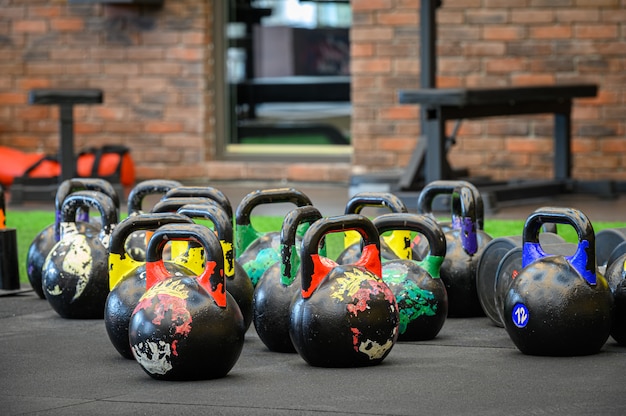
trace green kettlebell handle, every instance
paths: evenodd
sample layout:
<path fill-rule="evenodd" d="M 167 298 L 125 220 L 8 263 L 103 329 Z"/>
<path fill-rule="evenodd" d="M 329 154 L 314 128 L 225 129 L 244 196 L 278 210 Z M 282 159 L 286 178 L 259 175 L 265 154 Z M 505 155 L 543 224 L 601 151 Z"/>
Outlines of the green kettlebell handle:
<path fill-rule="evenodd" d="M 182 186 L 182 184 L 177 181 L 157 179 L 146 180 L 139 183 L 130 191 L 127 204 L 128 206 L 128 215 L 133 215 L 142 212 L 143 201 L 147 195 L 163 194 L 176 187 Z"/>
<path fill-rule="evenodd" d="M 204 269 L 200 275 L 196 277 L 199 285 L 205 289 L 219 307 L 226 308 L 226 293 L 224 271 L 224 257 L 218 237 L 209 229 L 202 224 L 167 224 L 156 230 L 149 242 L 146 253 L 146 290 L 150 289 L 157 283 L 172 277 L 164 265 L 163 250 L 167 243 L 171 241 L 190 241 L 204 248 L 205 254 L 205 264 Z"/>
<path fill-rule="evenodd" d="M 77 177 L 65 180 L 58 186 L 55 198 L 55 211 L 56 211 L 54 228 L 55 232 L 55 240 L 59 242 L 60 236 L 60 218 L 61 208 L 64 201 L 69 195 L 77 191 L 86 190 L 99 191 L 109 196 L 112 200 L 116 209 L 119 218 L 119 210 L 120 202 L 118 193 L 113 187 L 110 182 L 100 178 L 83 178 Z M 89 210 L 84 210 L 79 212 L 79 216 L 78 220 L 88 222 Z"/>
<path fill-rule="evenodd" d="M 232 277 L 235 273 L 235 256 L 233 244 L 233 228 L 231 220 L 232 217 L 227 214 L 222 207 L 216 204 L 187 204 L 180 207 L 176 213 L 192 218 L 198 218 L 208 220 L 212 222 L 220 242 L 224 256 L 224 271 L 226 277 Z"/>
<path fill-rule="evenodd" d="M 460 231 L 460 237 L 462 246 L 466 253 L 473 256 L 478 250 L 476 206 L 473 190 L 463 185 L 462 185 L 456 187 L 452 193 L 451 198 L 452 222 L 452 229 Z"/>
<path fill-rule="evenodd" d="M 285 203 L 292 203 L 297 207 L 313 205 L 311 200 L 305 194 L 298 190 L 293 188 L 278 188 L 272 189 L 256 190 L 246 195 L 242 200 L 238 206 L 235 215 L 236 231 L 236 251 L 240 256 L 253 241 L 265 234 L 254 229 L 251 223 L 251 213 L 254 208 L 262 204 Z"/>
<path fill-rule="evenodd" d="M 132 233 L 139 230 L 154 231 L 165 224 L 176 223 L 194 223 L 191 219 L 185 216 L 174 213 L 140 213 L 129 216 L 118 223 L 112 231 L 109 250 L 109 286 L 111 290 L 119 283 L 128 272 L 144 264 L 144 261 L 138 261 L 129 256 L 125 249 L 125 242 Z"/>
<path fill-rule="evenodd" d="M 118 221 L 118 217 L 117 210 L 111 197 L 99 191 L 85 191 L 78 191 L 69 195 L 64 201 L 61 207 L 60 224 L 60 238 L 62 239 L 69 235 L 77 233 L 75 216 L 79 208 L 96 209 L 100 214 L 101 226 L 101 236 L 107 236 L 107 238 L 102 238 L 102 242 L 105 247 L 108 247 L 110 234 Z"/>
<path fill-rule="evenodd" d="M 220 207 L 224 210 L 232 223 L 233 212 L 231 202 L 223 192 L 213 187 L 208 186 L 204 187 L 200 186 L 182 186 L 171 189 L 167 192 L 162 199 L 182 197 L 201 197 L 208 198 L 218 203 Z"/>
<path fill-rule="evenodd" d="M 595 235 L 593 227 L 587 216 L 581 211 L 573 208 L 553 207 L 544 207 L 536 210 L 528 217 L 525 223 L 523 233 L 522 266 L 523 268 L 535 261 L 548 256 L 542 248 L 539 242 L 539 232 L 543 223 L 568 224 L 574 228 L 578 236 L 578 243 L 576 252 L 572 255 L 564 257 L 590 285 L 595 285 L 597 280 L 596 270 Z"/>
<path fill-rule="evenodd" d="M 432 181 L 423 188 L 419 195 L 417 203 L 417 213 L 433 216 L 432 208 L 435 197 L 439 195 L 451 195 L 456 187 L 461 186 L 465 186 L 473 191 L 476 208 L 476 219 L 478 230 L 484 230 L 484 204 L 479 190 L 471 183 L 467 181 L 455 180 L 438 180 L 436 181 Z"/>
<path fill-rule="evenodd" d="M 345 265 L 339 265 L 332 260 L 318 254 L 320 243 L 326 234 L 335 232 L 356 231 L 360 234 L 363 240 L 363 250 L 360 258 L 353 266 L 362 267 L 379 277 L 383 276 L 380 252 L 380 237 L 378 231 L 372 222 L 365 216 L 358 214 L 347 214 L 338 216 L 322 218 L 311 225 L 305 234 L 302 242 L 301 255 L 302 294 L 303 298 L 309 298 L 321 283 L 325 276 L 336 267 L 345 267 Z"/>
<path fill-rule="evenodd" d="M 285 217 L 282 224 L 280 240 L 281 264 L 281 283 L 285 286 L 290 286 L 296 278 L 296 274 L 300 265 L 300 259 L 298 251 L 296 247 L 296 238 L 298 226 L 303 223 L 312 224 L 323 217 L 318 209 L 312 206 L 304 206 L 302 207 L 297 207 L 289 212 Z"/>
<path fill-rule="evenodd" d="M 431 216 L 405 213 L 390 213 L 374 218 L 373 223 L 381 235 L 387 231 L 402 230 L 412 231 L 420 233 L 424 235 L 429 244 L 429 252 L 423 260 L 417 263 L 429 273 L 433 278 L 438 278 L 440 267 L 445 257 L 446 251 L 446 242 L 445 235 L 439 224 Z"/>

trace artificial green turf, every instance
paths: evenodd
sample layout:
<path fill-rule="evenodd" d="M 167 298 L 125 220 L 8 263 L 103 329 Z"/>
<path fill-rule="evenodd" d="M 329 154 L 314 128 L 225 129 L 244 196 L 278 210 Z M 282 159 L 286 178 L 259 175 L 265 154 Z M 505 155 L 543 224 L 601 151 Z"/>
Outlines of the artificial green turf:
<path fill-rule="evenodd" d="M 6 220 L 7 228 L 17 228 L 18 255 L 20 278 L 21 283 L 29 284 L 26 271 L 26 257 L 29 246 L 37 234 L 46 227 L 54 222 L 54 211 L 8 211 Z M 485 232 L 493 237 L 516 235 L 522 235 L 524 220 L 486 220 L 485 225 Z M 263 232 L 279 230 L 282 224 L 282 217 L 267 217 L 258 216 L 250 218 L 255 229 Z M 342 240 L 339 234 L 329 236 L 327 242 L 328 256 L 334 259 L 341 250 Z M 558 232 L 567 242 L 577 242 L 577 237 L 575 230 L 569 226 L 558 226 Z M 595 232 L 608 228 L 626 227 L 626 222 L 598 222 L 593 224 Z"/>

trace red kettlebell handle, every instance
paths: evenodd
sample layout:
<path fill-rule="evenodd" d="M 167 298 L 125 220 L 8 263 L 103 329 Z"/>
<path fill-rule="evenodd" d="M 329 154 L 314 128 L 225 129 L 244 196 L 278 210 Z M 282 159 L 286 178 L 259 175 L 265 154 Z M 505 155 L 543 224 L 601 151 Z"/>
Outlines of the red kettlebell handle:
<path fill-rule="evenodd" d="M 226 293 L 224 273 L 224 261 L 223 252 L 217 236 L 205 226 L 198 224 L 167 224 L 156 230 L 149 242 L 146 253 L 146 289 L 149 289 L 157 283 L 171 277 L 164 264 L 163 257 L 163 250 L 166 244 L 171 241 L 191 241 L 203 247 L 205 251 L 205 267 L 202 273 L 196 277 L 198 284 L 206 290 L 218 306 L 226 308 Z"/>
<path fill-rule="evenodd" d="M 316 208 L 312 206 L 306 206 L 302 207 L 297 207 L 289 212 L 285 217 L 282 224 L 280 240 L 281 260 L 281 282 L 284 286 L 288 286 L 295 280 L 297 271 L 300 264 L 300 260 L 295 246 L 296 242 L 297 228 L 302 223 L 306 223 L 311 224 L 322 218 L 320 211 Z"/>
<path fill-rule="evenodd" d="M 325 277 L 333 268 L 340 266 L 335 262 L 318 254 L 319 246 L 322 239 L 326 234 L 335 232 L 356 231 L 362 236 L 363 248 L 361 256 L 354 266 L 363 267 L 377 276 L 382 276 L 382 267 L 380 253 L 380 237 L 378 231 L 372 222 L 365 216 L 358 214 L 349 214 L 323 218 L 313 223 L 304 236 L 301 251 L 302 297 L 309 298 Z"/>

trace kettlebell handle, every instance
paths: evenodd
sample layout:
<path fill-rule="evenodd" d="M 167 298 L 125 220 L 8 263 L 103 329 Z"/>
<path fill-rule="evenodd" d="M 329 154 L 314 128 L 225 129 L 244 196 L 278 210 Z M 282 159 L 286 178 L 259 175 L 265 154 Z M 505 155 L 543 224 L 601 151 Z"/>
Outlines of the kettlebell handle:
<path fill-rule="evenodd" d="M 312 224 L 319 219 L 323 218 L 319 210 L 313 206 L 304 206 L 302 207 L 297 207 L 289 212 L 284 218 L 281 230 L 280 240 L 281 264 L 281 284 L 288 286 L 292 284 L 296 277 L 296 274 L 300 265 L 300 258 L 296 246 L 297 227 L 302 223 Z"/>
<path fill-rule="evenodd" d="M 143 181 L 136 185 L 130 192 L 128 196 L 128 215 L 132 215 L 136 213 L 142 212 L 143 201 L 147 195 L 163 194 L 176 187 L 182 186 L 181 182 L 170 180 L 152 179 Z"/>
<path fill-rule="evenodd" d="M 60 240 L 61 207 L 65 199 L 72 193 L 83 190 L 89 190 L 102 192 L 111 198 L 116 209 L 116 213 L 119 218 L 119 210 L 120 202 L 118 194 L 109 181 L 99 178 L 82 178 L 78 177 L 65 180 L 58 186 L 55 198 L 55 223 L 54 228 L 56 241 Z M 88 221 L 88 210 L 83 210 L 79 215 L 79 220 L 84 221 Z"/>
<path fill-rule="evenodd" d="M 109 251 L 109 287 L 111 291 L 123 278 L 127 272 L 145 264 L 145 262 L 133 259 L 126 251 L 125 246 L 125 242 L 132 233 L 139 230 L 148 230 L 153 231 L 167 223 L 194 223 L 191 219 L 185 216 L 174 213 L 158 213 L 146 214 L 142 213 L 129 216 L 116 225 L 111 235 Z"/>
<path fill-rule="evenodd" d="M 163 258 L 163 250 L 166 244 L 171 241 L 191 241 L 203 247 L 205 254 L 205 266 L 203 272 L 196 278 L 199 285 L 205 289 L 219 307 L 226 308 L 226 293 L 224 273 L 224 257 L 218 237 L 209 229 L 202 224 L 167 224 L 156 230 L 149 242 L 146 253 L 146 289 L 149 289 L 158 282 L 171 277 L 165 266 Z"/>
<path fill-rule="evenodd" d="M 235 256 L 233 242 L 233 228 L 231 220 L 232 217 L 227 214 L 222 207 L 216 204 L 187 204 L 180 207 L 176 213 L 192 218 L 198 218 L 208 220 L 212 222 L 220 242 L 224 256 L 224 271 L 226 277 L 231 277 L 235 275 Z"/>
<path fill-rule="evenodd" d="M 439 224 L 431 216 L 403 213 L 391 213 L 379 216 L 374 219 L 373 223 L 381 235 L 386 232 L 397 230 L 404 230 L 417 232 L 424 235 L 429 244 L 429 250 L 427 256 L 418 264 L 427 270 L 432 277 L 439 277 L 439 270 L 446 254 L 446 242 L 445 235 Z"/>
<path fill-rule="evenodd" d="M 403 212 L 405 213 L 409 211 L 406 206 L 402 201 L 402 200 L 395 195 L 390 193 L 372 192 L 362 192 L 353 196 L 348 202 L 345 207 L 344 214 L 359 214 L 366 207 L 387 207 L 392 212 L 398 213 Z"/>
<path fill-rule="evenodd" d="M 161 199 L 155 204 L 151 210 L 151 212 L 155 213 L 164 212 L 176 212 L 185 205 L 192 204 L 203 204 L 210 205 L 215 203 L 209 197 L 172 197 L 174 198 Z"/>
<path fill-rule="evenodd" d="M 435 181 L 432 181 L 423 188 L 419 195 L 417 203 L 417 213 L 433 216 L 433 203 L 436 196 L 441 195 L 450 195 L 456 187 L 463 186 L 468 187 L 474 193 L 477 229 L 484 230 L 484 204 L 479 191 L 471 182 L 458 180 L 439 180 Z"/>
<path fill-rule="evenodd" d="M 593 227 L 587 216 L 581 211 L 573 208 L 553 207 L 542 207 L 533 212 L 527 219 L 524 226 L 523 235 L 522 268 L 535 261 L 548 256 L 539 243 L 539 232 L 543 223 L 567 224 L 574 228 L 578 236 L 578 243 L 576 252 L 572 255 L 564 257 L 590 285 L 595 285 L 597 280 L 596 271 L 595 235 Z"/>
<path fill-rule="evenodd" d="M 452 209 L 452 229 L 460 231 L 460 237 L 463 248 L 467 254 L 474 255 L 478 250 L 476 211 L 475 197 L 473 191 L 468 187 L 461 185 L 454 188 L 451 201 Z"/>
<path fill-rule="evenodd" d="M 216 202 L 225 212 L 231 222 L 233 214 L 232 205 L 230 201 L 225 194 L 216 188 L 208 186 L 204 187 L 200 186 L 179 186 L 181 187 L 176 187 L 166 192 L 162 199 L 182 197 L 203 197 L 208 198 Z"/>
<path fill-rule="evenodd" d="M 326 234 L 335 232 L 356 231 L 363 237 L 363 249 L 360 259 L 353 265 L 363 267 L 378 277 L 382 277 L 382 267 L 380 253 L 380 237 L 378 231 L 372 222 L 365 216 L 358 214 L 347 214 L 338 216 L 322 218 L 311 225 L 305 234 L 302 242 L 301 255 L 302 294 L 303 298 L 309 298 L 322 281 L 329 271 L 336 267 L 340 267 L 337 263 L 330 259 L 320 256 L 318 252 L 320 243 Z"/>
<path fill-rule="evenodd" d="M 75 222 L 76 213 L 79 208 L 96 209 L 100 213 L 101 227 L 101 233 L 108 237 L 101 240 L 107 248 L 110 241 L 109 237 L 118 219 L 117 210 L 111 197 L 99 191 L 92 191 L 84 190 L 73 193 L 66 197 L 61 207 L 60 224 L 60 238 L 63 239 L 67 233 L 77 232 Z"/>
<path fill-rule="evenodd" d="M 297 207 L 313 205 L 311 199 L 299 190 L 292 188 L 276 188 L 259 190 L 247 194 L 241 201 L 237 207 L 235 215 L 236 233 L 236 250 L 239 255 L 245 251 L 249 245 L 263 234 L 253 228 L 251 222 L 251 213 L 254 208 L 262 204 L 283 203 L 292 203 Z"/>

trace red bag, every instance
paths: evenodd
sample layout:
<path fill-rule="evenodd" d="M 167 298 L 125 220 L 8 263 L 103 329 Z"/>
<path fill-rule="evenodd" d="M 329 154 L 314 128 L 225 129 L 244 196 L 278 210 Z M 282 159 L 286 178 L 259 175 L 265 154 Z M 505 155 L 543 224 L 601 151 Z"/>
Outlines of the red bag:
<path fill-rule="evenodd" d="M 120 145 L 106 145 L 100 148 L 92 148 L 84 150 L 79 154 L 77 162 L 77 175 L 81 177 L 97 177 L 107 179 L 112 182 L 121 184 L 125 186 L 130 186 L 134 184 L 135 180 L 135 172 L 134 163 L 132 159 L 128 148 Z"/>

